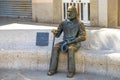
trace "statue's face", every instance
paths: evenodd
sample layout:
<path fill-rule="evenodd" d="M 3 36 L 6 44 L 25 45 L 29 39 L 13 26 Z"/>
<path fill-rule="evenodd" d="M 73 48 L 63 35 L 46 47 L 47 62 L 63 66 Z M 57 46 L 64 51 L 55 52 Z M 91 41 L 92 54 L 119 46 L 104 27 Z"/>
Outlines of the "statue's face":
<path fill-rule="evenodd" d="M 71 5 L 68 9 L 67 14 L 67 18 L 70 20 L 72 20 L 76 18 L 77 16 L 76 8 L 72 6 Z"/>

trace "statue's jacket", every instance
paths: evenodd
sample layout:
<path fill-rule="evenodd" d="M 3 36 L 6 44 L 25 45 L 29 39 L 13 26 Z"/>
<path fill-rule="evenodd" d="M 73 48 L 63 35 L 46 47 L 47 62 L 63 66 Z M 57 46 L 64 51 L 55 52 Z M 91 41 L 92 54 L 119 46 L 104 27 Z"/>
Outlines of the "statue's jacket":
<path fill-rule="evenodd" d="M 62 22 L 59 26 L 57 30 L 56 37 L 59 37 L 63 31 L 63 41 L 69 41 L 71 43 L 78 43 L 82 41 L 86 40 L 86 36 L 85 25 L 81 22 L 80 22 L 76 19 L 72 21 L 67 21 L 67 20 Z"/>

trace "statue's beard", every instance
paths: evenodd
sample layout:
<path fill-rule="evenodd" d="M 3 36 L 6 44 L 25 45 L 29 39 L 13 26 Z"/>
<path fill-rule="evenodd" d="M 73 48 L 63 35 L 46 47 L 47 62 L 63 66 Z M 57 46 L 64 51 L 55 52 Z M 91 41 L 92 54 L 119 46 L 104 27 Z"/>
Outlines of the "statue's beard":
<path fill-rule="evenodd" d="M 70 21 L 76 19 L 76 17 L 67 16 L 69 17 L 66 18 L 70 20 Z"/>

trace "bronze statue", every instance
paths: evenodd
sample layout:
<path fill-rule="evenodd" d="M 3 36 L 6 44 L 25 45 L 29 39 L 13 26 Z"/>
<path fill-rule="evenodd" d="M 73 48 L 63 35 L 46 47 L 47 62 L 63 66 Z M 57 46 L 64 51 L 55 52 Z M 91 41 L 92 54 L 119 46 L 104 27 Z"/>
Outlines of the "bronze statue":
<path fill-rule="evenodd" d="M 57 71 L 58 63 L 59 55 L 60 51 L 66 52 L 68 55 L 68 72 L 67 76 L 68 78 L 72 78 L 74 76 L 75 72 L 75 53 L 80 47 L 80 45 L 81 41 L 85 41 L 86 39 L 86 33 L 84 24 L 78 20 L 78 17 L 76 8 L 74 6 L 70 6 L 69 8 L 68 6 L 67 17 L 68 20 L 63 21 L 59 26 L 57 30 L 53 29 L 52 31 L 55 37 L 59 37 L 63 31 L 64 36 L 63 37 L 63 41 L 56 44 L 53 48 L 51 58 L 49 70 L 47 74 L 50 76 L 55 74 Z"/>

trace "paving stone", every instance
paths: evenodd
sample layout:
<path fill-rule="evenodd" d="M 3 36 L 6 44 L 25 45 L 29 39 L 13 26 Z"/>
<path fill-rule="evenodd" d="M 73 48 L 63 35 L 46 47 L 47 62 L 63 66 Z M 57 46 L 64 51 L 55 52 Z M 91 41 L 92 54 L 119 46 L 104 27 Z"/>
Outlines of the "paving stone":
<path fill-rule="evenodd" d="M 34 70 L 10 70 L 6 69 L 8 70 L 4 69 L 0 69 L 0 73 L 1 71 L 0 76 L 0 80 L 120 80 L 119 78 L 112 77 L 110 76 L 106 76 L 94 74 L 86 73 L 76 73 L 76 75 L 72 78 L 68 78 L 66 77 L 67 73 L 65 72 L 59 72 L 56 74 L 52 76 L 47 76 L 47 71 L 41 70 L 43 71 L 37 70 L 38 71 Z"/>

